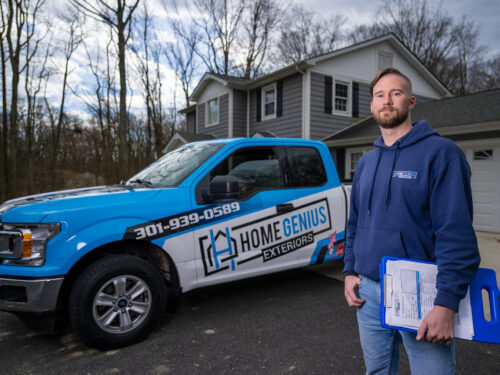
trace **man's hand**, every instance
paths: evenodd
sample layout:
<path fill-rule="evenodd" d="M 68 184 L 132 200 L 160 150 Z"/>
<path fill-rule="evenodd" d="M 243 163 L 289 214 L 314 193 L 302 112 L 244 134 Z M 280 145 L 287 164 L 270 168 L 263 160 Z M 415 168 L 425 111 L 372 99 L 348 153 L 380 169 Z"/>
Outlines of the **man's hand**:
<path fill-rule="evenodd" d="M 357 289 L 362 280 L 359 277 L 350 275 L 345 277 L 344 281 L 345 287 L 344 293 L 349 306 L 360 307 L 366 301 L 357 296 Z"/>
<path fill-rule="evenodd" d="M 455 310 L 439 305 L 435 305 L 432 310 L 428 313 L 422 321 L 417 333 L 416 340 L 420 340 L 423 339 L 428 342 L 444 344 L 450 346 L 454 338 L 454 322 Z"/>

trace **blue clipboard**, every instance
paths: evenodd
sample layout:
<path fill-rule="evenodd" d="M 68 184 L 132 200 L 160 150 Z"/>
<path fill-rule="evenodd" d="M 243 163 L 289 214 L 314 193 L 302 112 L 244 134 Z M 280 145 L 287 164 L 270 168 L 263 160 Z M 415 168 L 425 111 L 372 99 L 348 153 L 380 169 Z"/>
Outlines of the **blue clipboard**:
<path fill-rule="evenodd" d="M 500 344 L 500 313 L 499 298 L 500 294 L 496 279 L 496 274 L 494 270 L 485 268 L 479 268 L 469 287 L 474 331 L 473 341 L 478 341 L 497 344 Z M 380 309 L 380 315 L 381 325 L 387 328 L 416 332 L 417 330 L 404 327 L 393 326 L 386 324 L 385 317 L 385 285 L 386 265 L 387 261 L 395 261 L 400 260 L 425 263 L 436 264 L 430 262 L 420 261 L 403 258 L 389 257 L 382 257 L 380 265 L 381 295 Z M 491 321 L 485 319 L 482 294 L 483 289 L 488 293 L 488 297 Z"/>

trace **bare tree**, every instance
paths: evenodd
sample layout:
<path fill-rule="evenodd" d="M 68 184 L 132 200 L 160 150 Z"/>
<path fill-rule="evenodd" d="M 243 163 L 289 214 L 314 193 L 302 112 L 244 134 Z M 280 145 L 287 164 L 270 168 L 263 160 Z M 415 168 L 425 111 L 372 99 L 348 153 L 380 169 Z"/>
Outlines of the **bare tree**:
<path fill-rule="evenodd" d="M 480 53 L 484 50 L 479 41 L 479 35 L 473 22 L 464 17 L 458 23 L 442 11 L 440 7 L 431 8 L 426 0 L 384 0 L 382 7 L 375 19 L 374 24 L 369 26 L 363 25 L 357 27 L 350 33 L 349 40 L 357 42 L 389 33 L 393 33 L 447 86 L 455 93 L 461 94 L 476 90 L 473 86 L 477 83 L 477 76 L 480 72 L 477 67 L 482 64 Z"/>
<path fill-rule="evenodd" d="M 281 3 L 274 0 L 255 0 L 247 6 L 244 12 L 242 34 L 238 43 L 245 55 L 244 60 L 242 65 L 243 77 L 249 79 L 258 76 L 266 59 L 269 48 L 268 47 L 276 27 L 281 19 L 284 8 Z"/>
<path fill-rule="evenodd" d="M 24 64 L 25 68 L 24 84 L 26 104 L 26 112 L 24 118 L 24 129 L 26 166 L 27 174 L 25 182 L 27 186 L 26 191 L 31 195 L 34 191 L 34 175 L 35 153 L 34 149 L 39 147 L 35 141 L 35 129 L 36 123 L 39 117 L 37 112 L 39 107 L 38 100 L 38 96 L 41 90 L 43 83 L 48 81 L 50 73 L 47 68 L 47 63 L 51 50 L 51 40 L 45 47 L 45 53 L 41 56 L 36 55 L 40 45 L 38 40 L 32 45 L 29 39 L 26 45 L 25 62 Z"/>
<path fill-rule="evenodd" d="M 112 8 L 105 0 L 71 0 L 74 5 L 83 11 L 92 18 L 109 25 L 115 30 L 118 38 L 118 53 L 120 84 L 120 102 L 119 125 L 119 178 L 122 179 L 128 176 L 128 144 L 127 137 L 128 133 L 127 116 L 127 106 L 126 102 L 127 92 L 127 79 L 126 70 L 125 51 L 127 43 L 131 34 L 132 16 L 138 5 L 140 0 L 133 0 L 131 4 L 127 4 L 127 0 L 116 0 L 116 8 Z"/>
<path fill-rule="evenodd" d="M 340 15 L 325 17 L 319 16 L 313 12 L 306 9 L 302 6 L 296 6 L 291 11 L 286 20 L 281 24 L 280 39 L 278 45 L 279 58 L 286 64 L 294 63 L 311 57 L 316 56 L 332 51 L 338 44 L 342 36 L 341 30 L 342 26 L 345 21 L 344 17 Z"/>
<path fill-rule="evenodd" d="M 59 18 L 64 22 L 67 31 L 66 38 L 58 41 L 57 45 L 61 45 L 61 51 L 64 61 L 64 68 L 60 70 L 57 63 L 53 64 L 55 68 L 62 77 L 61 95 L 57 118 L 52 114 L 51 107 L 46 100 L 51 125 L 51 152 L 50 167 L 54 172 L 51 177 L 51 185 L 52 189 L 56 189 L 56 182 L 58 167 L 58 154 L 60 147 L 65 114 L 66 94 L 68 86 L 68 79 L 70 72 L 69 65 L 73 54 L 77 49 L 81 43 L 83 37 L 80 29 L 82 20 L 79 17 L 78 13 L 68 7 L 64 13 L 59 14 Z"/>
<path fill-rule="evenodd" d="M 167 42 L 164 51 L 165 56 L 171 69 L 175 71 L 176 75 L 180 81 L 184 96 L 186 107 L 189 107 L 190 103 L 189 96 L 191 92 L 194 77 L 196 73 L 196 68 L 199 66 L 198 61 L 198 48 L 201 38 L 200 33 L 195 24 L 186 25 L 171 17 L 169 24 L 173 34 L 178 36 L 175 42 Z"/>
<path fill-rule="evenodd" d="M 2 127 L 0 130 L 0 143 L 1 147 L 0 156 L 0 201 L 4 201 L 6 198 L 6 178 L 8 169 L 7 160 L 7 154 L 8 122 L 7 99 L 7 91 L 6 61 L 4 39 L 6 37 L 7 27 L 7 18 L 3 3 L 1 1 L 0 6 L 1 25 L 0 23 L 0 61 L 1 70 L 2 100 Z"/>
<path fill-rule="evenodd" d="M 17 173 L 16 168 L 18 130 L 18 110 L 19 88 L 20 76 L 26 69 L 26 63 L 32 59 L 36 48 L 31 49 L 32 53 L 28 53 L 24 59 L 25 63 L 21 63 L 22 55 L 26 53 L 26 49 L 32 41 L 36 46 L 44 36 L 38 37 L 35 32 L 37 25 L 37 18 L 45 0 L 6 0 L 1 2 L 2 10 L 5 14 L 6 24 L 5 38 L 8 50 L 8 60 L 10 63 L 11 82 L 10 100 L 9 132 L 7 142 L 7 176 L 6 197 L 15 194 Z"/>
<path fill-rule="evenodd" d="M 246 5 L 246 0 L 193 0 L 193 4 L 199 17 L 193 17 L 192 22 L 202 31 L 203 36 L 195 51 L 210 72 L 227 75 L 232 71 L 233 67 L 232 55 L 238 30 L 241 24 L 241 18 Z"/>

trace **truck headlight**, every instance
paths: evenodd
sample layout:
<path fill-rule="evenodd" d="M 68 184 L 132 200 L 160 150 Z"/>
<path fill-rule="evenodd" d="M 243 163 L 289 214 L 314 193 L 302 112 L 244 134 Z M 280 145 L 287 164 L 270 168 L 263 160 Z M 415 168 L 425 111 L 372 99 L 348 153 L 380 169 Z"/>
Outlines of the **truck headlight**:
<path fill-rule="evenodd" d="M 44 264 L 45 260 L 45 251 L 48 241 L 61 231 L 61 226 L 59 223 L 37 224 L 24 224 L 0 223 L 0 265 L 13 265 L 40 266 Z"/>

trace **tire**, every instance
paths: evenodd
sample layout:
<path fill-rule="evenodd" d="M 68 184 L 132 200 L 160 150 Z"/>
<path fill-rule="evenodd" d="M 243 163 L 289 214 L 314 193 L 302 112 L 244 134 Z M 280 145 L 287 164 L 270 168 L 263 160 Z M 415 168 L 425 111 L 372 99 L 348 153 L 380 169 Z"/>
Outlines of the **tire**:
<path fill-rule="evenodd" d="M 100 349 L 113 349 L 133 344 L 142 341 L 153 329 L 165 312 L 167 303 L 167 286 L 159 270 L 148 262 L 139 257 L 127 255 L 112 255 L 99 260 L 89 266 L 77 279 L 71 290 L 68 306 L 70 320 L 77 333 L 88 346 Z"/>

